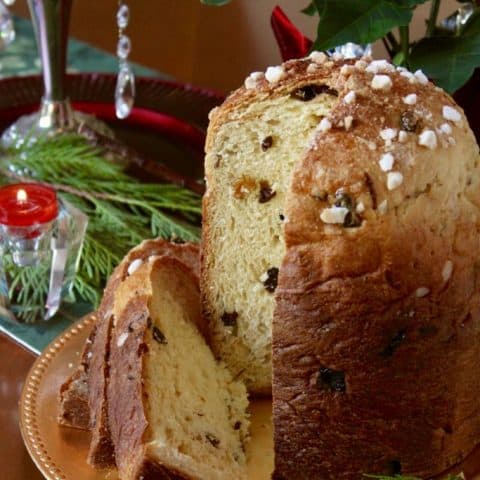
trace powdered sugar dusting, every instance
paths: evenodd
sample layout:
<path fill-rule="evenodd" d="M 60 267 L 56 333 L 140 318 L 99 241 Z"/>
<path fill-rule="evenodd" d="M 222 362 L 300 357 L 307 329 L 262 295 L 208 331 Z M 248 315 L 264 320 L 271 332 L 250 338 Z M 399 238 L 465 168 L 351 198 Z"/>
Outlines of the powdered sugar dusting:
<path fill-rule="evenodd" d="M 117 347 L 122 347 L 126 341 L 128 337 L 128 333 L 125 332 L 120 335 L 119 336 L 117 340 Z"/>
<path fill-rule="evenodd" d="M 450 279 L 453 272 L 453 263 L 451 260 L 447 260 L 444 265 L 442 271 L 442 278 L 444 282 L 448 282 L 449 278 Z"/>
<path fill-rule="evenodd" d="M 327 56 L 324 52 L 314 51 L 308 56 L 314 62 L 318 64 L 321 64 L 325 62 L 328 57 Z"/>
<path fill-rule="evenodd" d="M 278 82 L 285 77 L 286 73 L 283 66 L 279 65 L 281 66 L 272 66 L 268 67 L 265 73 L 265 77 L 268 82 L 273 84 Z"/>
<path fill-rule="evenodd" d="M 459 111 L 454 108 L 450 106 L 443 106 L 442 113 L 444 118 L 447 120 L 455 122 L 460 122 L 462 118 L 462 117 Z"/>
<path fill-rule="evenodd" d="M 387 75 L 380 75 L 378 74 L 373 77 L 371 84 L 371 87 L 375 90 L 390 90 L 392 87 L 392 82 L 391 78 Z"/>
<path fill-rule="evenodd" d="M 418 287 L 415 293 L 416 297 L 421 298 L 426 296 L 430 293 L 430 289 L 426 287 Z"/>
<path fill-rule="evenodd" d="M 434 131 L 432 130 L 425 130 L 420 134 L 419 138 L 419 142 L 418 140 L 419 145 L 424 146 L 432 150 L 437 148 L 438 143 L 437 141 L 437 137 Z"/>
<path fill-rule="evenodd" d="M 394 162 L 394 158 L 392 154 L 391 153 L 387 153 L 382 156 L 379 162 L 380 167 L 382 171 L 387 172 L 391 170 L 392 170 Z"/>
<path fill-rule="evenodd" d="M 428 77 L 424 74 L 422 70 L 418 69 L 414 74 L 415 79 L 421 84 L 424 85 L 428 84 Z"/>
<path fill-rule="evenodd" d="M 353 117 L 351 116 L 346 116 L 344 120 L 344 125 L 346 130 L 350 130 L 353 124 Z"/>
<path fill-rule="evenodd" d="M 332 127 L 332 125 L 329 119 L 327 118 L 323 118 L 320 122 L 318 126 L 318 131 L 321 132 L 325 132 L 329 131 Z"/>
<path fill-rule="evenodd" d="M 344 98 L 345 103 L 350 104 L 352 104 L 356 99 L 356 95 L 355 91 L 351 91 L 347 93 Z"/>
<path fill-rule="evenodd" d="M 393 128 L 388 128 L 380 131 L 380 136 L 384 141 L 393 140 L 397 136 L 398 130 Z"/>
<path fill-rule="evenodd" d="M 451 134 L 453 130 L 450 124 L 446 123 L 443 123 L 440 127 L 440 131 L 445 134 L 448 135 L 450 135 Z"/>
<path fill-rule="evenodd" d="M 253 89 L 257 87 L 259 80 L 260 80 L 264 77 L 264 73 L 262 72 L 252 72 L 245 80 L 244 84 L 247 89 Z"/>
<path fill-rule="evenodd" d="M 408 95 L 403 98 L 403 102 L 408 105 L 415 105 L 417 101 L 417 95 L 413 93 Z"/>
<path fill-rule="evenodd" d="M 131 275 L 137 271 L 139 267 L 143 264 L 143 260 L 141 259 L 134 259 L 130 264 L 127 270 L 127 272 L 130 276 Z"/>
<path fill-rule="evenodd" d="M 356 206 L 356 212 L 359 214 L 363 213 L 365 210 L 365 206 L 363 202 L 359 202 Z"/>
<path fill-rule="evenodd" d="M 321 220 L 325 223 L 332 224 L 343 224 L 345 218 L 349 211 L 346 207 L 331 207 L 323 210 L 320 215 Z"/>
<path fill-rule="evenodd" d="M 387 176 L 387 186 L 388 190 L 393 190 L 399 187 L 403 182 L 403 177 L 402 173 L 395 171 L 393 172 L 389 172 Z"/>
<path fill-rule="evenodd" d="M 386 60 L 375 60 L 370 63 L 366 69 L 367 72 L 376 74 L 379 73 L 391 73 L 395 71 L 395 67 Z"/>
<path fill-rule="evenodd" d="M 387 213 L 388 207 L 388 201 L 385 199 L 379 204 L 377 209 L 379 214 L 383 215 Z"/>

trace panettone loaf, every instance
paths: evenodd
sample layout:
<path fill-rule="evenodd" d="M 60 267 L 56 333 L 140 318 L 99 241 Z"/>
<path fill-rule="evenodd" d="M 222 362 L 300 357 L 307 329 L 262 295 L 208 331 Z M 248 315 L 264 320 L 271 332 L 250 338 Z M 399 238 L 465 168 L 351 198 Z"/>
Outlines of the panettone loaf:
<path fill-rule="evenodd" d="M 177 258 L 191 268 L 194 274 L 198 275 L 199 267 L 199 253 L 198 246 L 190 243 L 178 244 L 159 239 L 143 241 L 139 246 L 130 251 L 115 270 L 109 280 L 99 309 L 97 313 L 98 318 L 96 328 L 96 332 L 91 349 L 90 364 L 88 368 L 88 398 L 90 414 L 90 424 L 92 431 L 92 438 L 88 458 L 88 462 L 93 466 L 99 468 L 109 467 L 114 465 L 113 447 L 108 426 L 108 416 L 106 400 L 106 393 L 109 369 L 109 343 L 113 322 L 113 309 L 114 295 L 120 284 L 130 275 L 135 273 L 135 269 L 152 256 L 165 255 Z"/>
<path fill-rule="evenodd" d="M 198 279 L 183 263 L 171 257 L 164 256 L 151 259 L 142 265 L 135 274 L 127 278 L 116 290 L 113 314 L 115 323 L 110 342 L 110 367 L 107 398 L 110 430 L 112 434 L 120 480 L 151 479 L 235 480 L 246 478 L 245 457 L 243 448 L 249 422 L 246 412 L 248 404 L 245 386 L 232 378 L 225 366 L 217 363 L 203 336 L 204 324 L 202 319 Z"/>
<path fill-rule="evenodd" d="M 432 85 L 421 71 L 412 73 L 383 61 L 345 60 L 315 52 L 310 57 L 254 74 L 212 114 L 207 143 L 202 274 L 203 301 L 213 331 L 212 340 L 216 351 L 256 393 L 270 389 L 270 351 L 273 334 L 273 405 L 276 480 L 357 480 L 367 473 L 408 474 L 428 479 L 460 461 L 480 443 L 480 198 L 479 149 L 462 111 L 447 94 Z"/>

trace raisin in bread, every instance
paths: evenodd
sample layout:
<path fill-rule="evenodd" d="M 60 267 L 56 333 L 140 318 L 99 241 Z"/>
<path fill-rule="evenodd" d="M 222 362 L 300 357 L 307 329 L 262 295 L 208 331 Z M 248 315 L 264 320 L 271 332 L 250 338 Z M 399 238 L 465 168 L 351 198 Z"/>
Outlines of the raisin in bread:
<path fill-rule="evenodd" d="M 204 305 L 213 332 L 212 339 L 215 350 L 255 392 L 269 391 L 273 337 L 273 416 L 275 431 L 275 479 L 358 479 L 365 473 L 401 473 L 430 478 L 463 459 L 480 441 L 480 197 L 479 150 L 463 112 L 446 93 L 433 86 L 421 71 L 414 74 L 383 61 L 364 59 L 346 61 L 315 52 L 310 57 L 254 74 L 212 114 L 207 141 L 202 273 Z"/>
<path fill-rule="evenodd" d="M 184 262 L 198 275 L 199 267 L 199 255 L 198 246 L 190 243 L 178 244 L 159 239 L 145 241 L 130 251 L 112 274 L 107 284 L 101 304 L 97 313 L 97 321 L 91 336 L 87 341 L 79 368 L 61 388 L 59 422 L 64 425 L 87 429 L 92 428 L 92 437 L 88 459 L 89 463 L 98 468 L 104 468 L 114 466 L 114 452 L 108 427 L 106 399 L 106 387 L 108 379 L 108 370 L 109 344 L 112 322 L 114 294 L 119 285 L 140 265 L 151 256 L 166 255 L 174 256 Z"/>
<path fill-rule="evenodd" d="M 108 414 L 119 475 L 122 480 L 172 478 L 206 480 L 231 480 L 247 478 L 244 445 L 249 422 L 246 412 L 248 403 L 245 385 L 234 380 L 224 365 L 218 364 L 204 338 L 204 323 L 202 319 L 198 279 L 184 264 L 171 257 L 164 256 L 151 259 L 140 267 L 138 272 L 126 279 L 115 291 L 114 318 L 115 326 L 111 335 L 108 392 Z"/>

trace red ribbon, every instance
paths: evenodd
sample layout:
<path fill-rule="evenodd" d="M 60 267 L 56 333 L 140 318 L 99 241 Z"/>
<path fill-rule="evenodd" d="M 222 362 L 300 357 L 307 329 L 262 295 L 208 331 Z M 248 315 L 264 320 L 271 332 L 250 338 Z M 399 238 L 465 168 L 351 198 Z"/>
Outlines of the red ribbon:
<path fill-rule="evenodd" d="M 308 53 L 313 43 L 311 40 L 304 36 L 285 14 L 279 6 L 276 6 L 273 11 L 271 17 L 271 25 L 281 52 L 281 55 L 284 61 L 292 59 L 305 57 Z"/>

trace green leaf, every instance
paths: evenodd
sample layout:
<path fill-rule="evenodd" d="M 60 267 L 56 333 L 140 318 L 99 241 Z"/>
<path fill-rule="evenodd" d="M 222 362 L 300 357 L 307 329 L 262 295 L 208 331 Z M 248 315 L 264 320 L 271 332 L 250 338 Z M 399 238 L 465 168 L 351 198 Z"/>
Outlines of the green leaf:
<path fill-rule="evenodd" d="M 312 1 L 309 5 L 302 10 L 300 11 L 303 13 L 307 15 L 312 16 L 316 14 L 317 13 L 317 9 L 314 2 Z"/>
<path fill-rule="evenodd" d="M 410 64 L 413 69 L 421 68 L 436 84 L 450 93 L 454 92 L 464 85 L 472 75 L 476 67 L 480 66 L 480 36 L 478 33 L 457 37 L 436 37 L 423 39 L 415 45 L 411 53 Z M 476 26 L 471 26 L 469 31 L 475 31 Z"/>
<path fill-rule="evenodd" d="M 317 36 L 313 48 L 319 50 L 326 50 L 350 42 L 364 44 L 372 42 L 382 37 L 392 29 L 399 26 L 405 26 L 409 24 L 412 18 L 412 4 L 424 3 L 423 1 L 403 0 L 359 0 L 315 0 L 314 2 L 320 14 Z"/>
<path fill-rule="evenodd" d="M 227 4 L 230 3 L 231 0 L 200 0 L 202 4 L 213 6 L 222 6 Z"/>
<path fill-rule="evenodd" d="M 11 175 L 8 165 L 12 166 L 14 171 L 22 171 L 26 180 L 39 180 L 55 185 L 61 197 L 87 214 L 89 221 L 78 273 L 74 281 L 73 294 L 77 300 L 84 300 L 96 305 L 101 297 L 105 281 L 125 254 L 144 239 L 156 236 L 167 238 L 181 238 L 185 240 L 198 240 L 200 233 L 199 225 L 201 210 L 201 200 L 199 196 L 183 188 L 169 184 L 142 183 L 126 174 L 121 166 L 106 159 L 102 151 L 90 145 L 82 138 L 74 136 L 62 136 L 38 142 L 19 151 L 11 151 L 0 165 L 0 184 L 7 182 Z M 38 270 L 23 269 L 24 277 L 16 277 L 11 287 L 21 282 L 24 286 L 15 302 L 25 307 L 19 315 L 23 318 L 31 318 L 36 312 L 30 309 L 32 305 L 41 305 L 45 295 L 39 287 Z"/>

